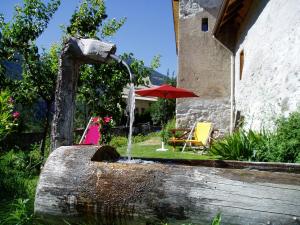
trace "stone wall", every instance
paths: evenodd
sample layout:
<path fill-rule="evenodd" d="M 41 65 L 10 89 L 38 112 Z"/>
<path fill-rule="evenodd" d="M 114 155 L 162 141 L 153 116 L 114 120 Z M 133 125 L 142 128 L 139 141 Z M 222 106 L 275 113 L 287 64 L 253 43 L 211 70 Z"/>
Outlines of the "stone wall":
<path fill-rule="evenodd" d="M 199 120 L 204 121 L 212 121 L 218 129 L 228 131 L 230 126 L 230 53 L 212 37 L 212 31 L 221 2 L 221 0 L 180 0 L 179 26 L 178 71 L 178 78 L 177 82 L 178 86 L 194 91 L 200 97 L 189 99 L 177 99 L 176 113 L 177 127 L 186 127 L 190 126 L 195 122 Z M 201 31 L 202 18 L 208 18 L 208 32 Z"/>
<path fill-rule="evenodd" d="M 277 0 L 255 0 L 242 27 L 239 32 L 240 34 L 238 40 L 235 59 L 236 70 L 235 88 L 236 110 L 239 110 L 245 118 L 245 127 L 257 130 L 264 129 L 272 129 L 274 124 L 274 119 L 281 115 L 288 116 L 289 113 L 298 109 L 300 104 L 300 59 L 299 55 L 300 51 L 300 4 L 299 0 L 291 0 L 287 1 Z M 242 78 L 240 81 L 240 52 L 244 50 L 244 65 L 242 74 Z"/>

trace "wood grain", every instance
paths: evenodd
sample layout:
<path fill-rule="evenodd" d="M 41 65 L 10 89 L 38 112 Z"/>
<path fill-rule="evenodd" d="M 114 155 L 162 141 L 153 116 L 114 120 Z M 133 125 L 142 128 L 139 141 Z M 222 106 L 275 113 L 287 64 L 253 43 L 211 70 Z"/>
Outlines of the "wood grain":
<path fill-rule="evenodd" d="M 300 175 L 292 173 L 262 171 L 256 170 L 206 167 L 156 163 L 150 164 L 135 164 L 92 162 L 91 159 L 98 147 L 92 146 L 65 146 L 57 149 L 50 155 L 41 174 L 36 194 L 35 207 L 35 213 L 42 216 L 46 220 L 54 216 L 57 223 L 59 217 L 64 218 L 68 216 L 73 218 L 85 220 L 95 220 L 99 224 L 153 224 L 163 221 L 173 224 L 209 224 L 212 219 L 219 211 L 222 215 L 222 224 L 268 224 L 277 225 L 289 224 L 293 225 L 299 224 L 300 212 Z"/>

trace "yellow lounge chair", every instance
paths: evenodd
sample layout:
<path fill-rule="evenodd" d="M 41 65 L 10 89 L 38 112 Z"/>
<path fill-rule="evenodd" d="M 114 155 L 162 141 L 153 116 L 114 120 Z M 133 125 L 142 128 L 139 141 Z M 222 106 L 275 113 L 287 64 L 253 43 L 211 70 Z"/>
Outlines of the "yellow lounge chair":
<path fill-rule="evenodd" d="M 212 138 L 213 128 L 213 124 L 210 122 L 198 122 L 193 126 L 192 130 L 188 129 L 172 129 L 173 136 L 169 141 L 173 146 L 173 150 L 174 150 L 177 143 L 181 143 L 188 144 L 195 147 L 209 147 Z M 179 137 L 175 137 L 175 135 L 177 131 L 183 131 L 183 134 Z M 193 132 L 193 138 L 192 135 L 191 135 Z M 185 147 L 186 146 L 184 146 L 183 151 Z"/>

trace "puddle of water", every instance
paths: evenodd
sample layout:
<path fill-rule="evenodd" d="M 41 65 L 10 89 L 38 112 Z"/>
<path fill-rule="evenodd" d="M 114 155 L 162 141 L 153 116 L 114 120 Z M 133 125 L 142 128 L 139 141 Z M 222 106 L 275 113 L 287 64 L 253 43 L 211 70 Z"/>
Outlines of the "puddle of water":
<path fill-rule="evenodd" d="M 120 163 L 133 164 L 153 164 L 156 162 L 152 161 L 148 161 L 139 159 L 130 159 L 132 160 L 125 159 L 121 159 L 116 162 Z"/>

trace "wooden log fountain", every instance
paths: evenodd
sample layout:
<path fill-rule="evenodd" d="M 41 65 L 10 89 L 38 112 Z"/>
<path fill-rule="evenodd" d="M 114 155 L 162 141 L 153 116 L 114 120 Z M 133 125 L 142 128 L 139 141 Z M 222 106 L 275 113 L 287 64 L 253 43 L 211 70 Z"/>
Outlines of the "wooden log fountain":
<path fill-rule="evenodd" d="M 88 221 L 93 221 L 97 224 L 161 224 L 161 222 L 168 222 L 168 224 L 210 224 L 212 219 L 219 211 L 222 216 L 222 224 L 270 224 L 274 225 L 285 224 L 295 225 L 300 223 L 300 165 L 278 164 L 276 168 L 281 167 L 293 171 L 293 173 L 263 171 L 252 168 L 262 168 L 261 164 L 246 163 L 243 169 L 243 163 L 236 163 L 240 169 L 199 166 L 191 166 L 166 163 L 138 164 L 100 162 L 91 160 L 100 146 L 65 146 L 57 149 L 50 155 L 42 171 L 36 193 L 35 206 L 35 213 L 50 224 L 59 223 L 59 218 L 68 218 L 77 222 L 81 220 Z M 232 165 L 222 161 L 212 161 L 211 165 Z"/>

